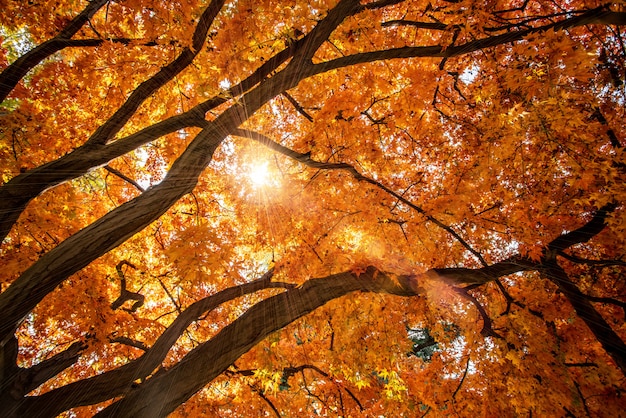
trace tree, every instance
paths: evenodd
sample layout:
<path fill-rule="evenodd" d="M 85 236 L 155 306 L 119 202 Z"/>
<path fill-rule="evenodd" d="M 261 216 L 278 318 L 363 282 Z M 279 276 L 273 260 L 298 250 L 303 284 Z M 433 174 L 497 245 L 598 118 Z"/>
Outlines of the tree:
<path fill-rule="evenodd" d="M 344 416 L 481 414 L 491 416 L 527 415 L 610 416 L 626 407 L 622 394 L 626 367 L 624 280 L 624 117 L 626 48 L 622 32 L 626 17 L 623 6 L 590 2 L 413 0 L 265 1 L 93 1 L 5 2 L 0 20 L 2 37 L 0 225 L 3 263 L 0 340 L 0 401 L 6 416 L 74 416 L 313 415 Z"/>

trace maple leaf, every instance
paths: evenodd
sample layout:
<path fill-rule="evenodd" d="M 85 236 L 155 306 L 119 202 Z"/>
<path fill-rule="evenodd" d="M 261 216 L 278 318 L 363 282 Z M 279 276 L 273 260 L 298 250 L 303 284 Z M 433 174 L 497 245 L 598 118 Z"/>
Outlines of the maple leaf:
<path fill-rule="evenodd" d="M 365 1 L 188 0 L 174 4 L 152 0 L 42 1 L 4 2 L 0 20 L 0 247 L 4 267 L 0 280 L 0 402 L 7 417 L 72 415 L 83 416 L 319 416 L 389 416 L 444 415 L 517 416 L 618 416 L 626 407 L 622 391 L 626 368 L 624 318 L 626 224 L 624 220 L 626 116 L 623 104 L 624 49 L 618 35 L 624 25 L 624 12 L 575 0 L 534 4 L 505 0 L 495 3 L 409 0 Z"/>
<path fill-rule="evenodd" d="M 358 264 L 360 265 L 353 265 L 350 271 L 358 277 L 367 271 L 368 266 Z"/>

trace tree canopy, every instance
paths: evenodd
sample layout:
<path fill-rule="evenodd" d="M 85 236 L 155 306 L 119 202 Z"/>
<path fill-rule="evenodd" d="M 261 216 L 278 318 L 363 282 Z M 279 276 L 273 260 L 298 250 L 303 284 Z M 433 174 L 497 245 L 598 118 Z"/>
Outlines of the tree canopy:
<path fill-rule="evenodd" d="M 6 417 L 101 416 L 147 417 L 170 416 L 614 416 L 625 409 L 626 338 L 626 236 L 625 5 L 583 0 L 291 0 L 93 0 L 17 1 L 0 1 L 0 256 L 0 404 Z"/>

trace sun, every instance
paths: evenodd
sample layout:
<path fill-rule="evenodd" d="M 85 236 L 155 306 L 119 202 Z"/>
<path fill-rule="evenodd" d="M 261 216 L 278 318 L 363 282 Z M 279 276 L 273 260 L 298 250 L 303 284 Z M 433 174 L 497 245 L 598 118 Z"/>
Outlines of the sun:
<path fill-rule="evenodd" d="M 271 181 L 270 174 L 267 163 L 257 163 L 249 167 L 248 174 L 249 178 L 254 186 L 259 187 L 268 186 Z"/>

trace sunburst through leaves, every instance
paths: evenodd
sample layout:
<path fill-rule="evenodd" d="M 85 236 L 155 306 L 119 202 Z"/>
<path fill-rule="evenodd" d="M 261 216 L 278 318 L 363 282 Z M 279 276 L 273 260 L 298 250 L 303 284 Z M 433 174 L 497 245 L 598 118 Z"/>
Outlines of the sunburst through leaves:
<path fill-rule="evenodd" d="M 625 248 L 626 102 L 626 10 L 622 3 L 572 0 L 308 0 L 188 0 L 176 3 L 155 0 L 3 1 L 0 16 L 0 361 L 0 402 L 2 417 L 111 416 L 233 417 L 618 416 L 626 409 Z"/>

